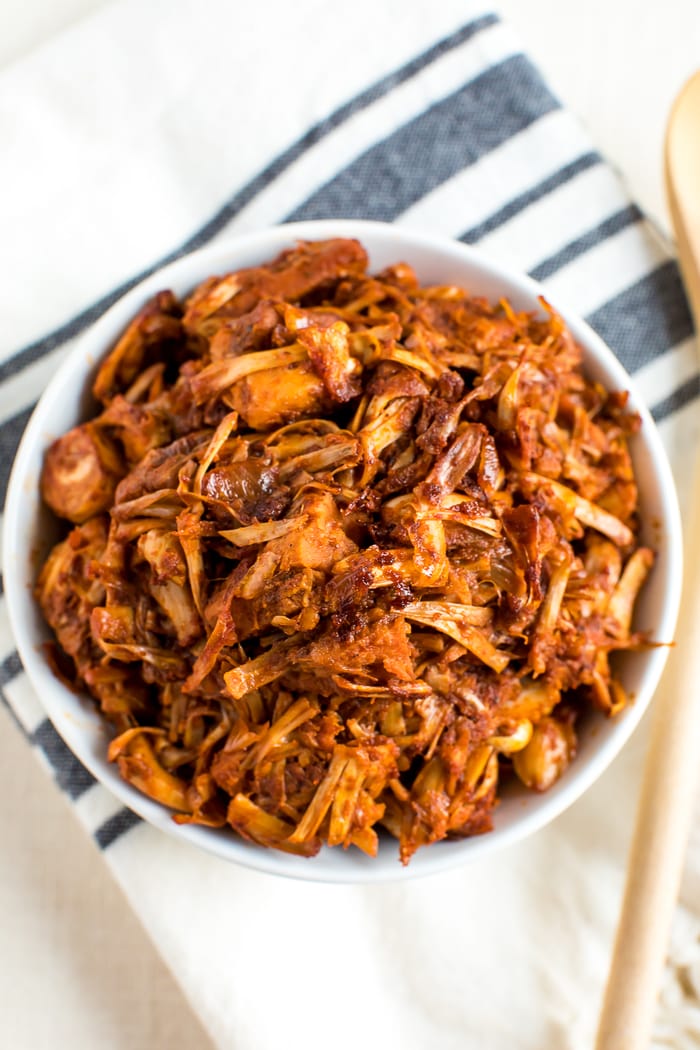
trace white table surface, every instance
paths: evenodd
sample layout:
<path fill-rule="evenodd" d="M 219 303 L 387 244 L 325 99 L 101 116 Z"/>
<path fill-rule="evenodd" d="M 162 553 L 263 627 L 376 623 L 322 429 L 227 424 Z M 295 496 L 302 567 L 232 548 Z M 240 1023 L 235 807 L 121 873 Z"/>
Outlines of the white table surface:
<path fill-rule="evenodd" d="M 3 802 L 0 821 L 0 1045 L 15 1050 L 166 1050 L 208 1050 L 209 1040 L 65 802 L 23 742 L 6 712 L 0 707 L 0 767 L 3 773 Z M 700 2 L 696 0 L 593 0 L 575 5 L 564 0 L 499 0 L 497 5 L 519 32 L 524 43 L 564 103 L 582 118 L 598 147 L 621 172 L 633 196 L 664 230 L 668 225 L 662 179 L 662 145 L 665 122 L 671 102 L 684 80 L 700 65 Z M 0 7 L 0 66 L 20 60 L 33 48 L 104 5 L 108 0 L 2 0 Z"/>

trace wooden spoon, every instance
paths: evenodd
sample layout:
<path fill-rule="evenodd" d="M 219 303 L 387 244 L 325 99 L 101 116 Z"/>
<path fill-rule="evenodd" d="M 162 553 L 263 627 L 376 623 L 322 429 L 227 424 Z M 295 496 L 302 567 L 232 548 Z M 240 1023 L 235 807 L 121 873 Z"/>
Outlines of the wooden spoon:
<path fill-rule="evenodd" d="M 651 741 L 645 768 L 636 826 L 630 854 L 625 894 L 596 1042 L 596 1050 L 646 1050 L 650 1042 L 658 992 L 700 778 L 700 469 L 696 469 L 694 504 L 686 530 L 684 587 L 676 639 L 652 712 Z M 682 273 L 696 324 L 696 331 L 700 334 L 700 71 L 683 88 L 672 109 L 667 130 L 665 157 L 666 184 Z"/>
<path fill-rule="evenodd" d="M 681 270 L 695 322 L 696 333 L 700 338 L 700 70 L 685 85 L 675 103 L 668 123 L 665 157 L 665 175 L 670 212 L 676 237 Z"/>

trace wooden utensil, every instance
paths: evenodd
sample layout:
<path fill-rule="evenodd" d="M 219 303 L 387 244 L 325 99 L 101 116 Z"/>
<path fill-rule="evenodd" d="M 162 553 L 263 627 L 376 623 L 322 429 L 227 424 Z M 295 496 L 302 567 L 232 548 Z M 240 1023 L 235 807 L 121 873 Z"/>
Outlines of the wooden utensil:
<path fill-rule="evenodd" d="M 650 747 L 645 767 L 635 833 L 630 854 L 626 887 L 596 1044 L 597 1050 L 645 1050 L 649 1045 L 671 921 L 676 903 L 700 777 L 700 461 L 697 465 L 693 508 L 686 526 L 684 587 L 676 639 L 653 709 Z M 700 335 L 700 71 L 684 87 L 674 105 L 668 124 L 665 155 L 667 189 L 683 277 L 698 331 Z"/>

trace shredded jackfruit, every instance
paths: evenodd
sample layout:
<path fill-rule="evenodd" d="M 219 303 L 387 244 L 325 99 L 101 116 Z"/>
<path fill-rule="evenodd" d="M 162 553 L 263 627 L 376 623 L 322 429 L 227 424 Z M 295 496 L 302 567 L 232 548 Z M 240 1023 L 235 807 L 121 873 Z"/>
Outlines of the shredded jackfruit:
<path fill-rule="evenodd" d="M 653 563 L 653 552 L 638 544 L 637 491 L 627 443 L 640 421 L 626 409 L 626 394 L 608 392 L 581 373 L 581 353 L 560 318 L 543 301 L 540 315 L 491 304 L 455 287 L 422 287 L 405 263 L 369 276 L 365 251 L 355 240 L 301 243 L 265 265 L 206 280 L 184 303 L 165 291 L 146 305 L 99 368 L 93 391 L 103 410 L 56 440 L 47 453 L 41 484 L 47 505 L 75 526 L 48 556 L 37 582 L 37 599 L 57 638 L 56 667 L 93 696 L 116 733 L 108 751 L 126 781 L 176 811 L 175 820 L 229 828 L 254 843 L 311 857 L 325 843 L 376 853 L 380 829 L 396 837 L 404 864 L 422 844 L 488 831 L 503 780 L 515 776 L 532 790 L 545 790 L 563 773 L 576 751 L 576 723 L 592 708 L 614 715 L 627 701 L 609 657 L 647 641 L 632 625 L 636 598 Z"/>

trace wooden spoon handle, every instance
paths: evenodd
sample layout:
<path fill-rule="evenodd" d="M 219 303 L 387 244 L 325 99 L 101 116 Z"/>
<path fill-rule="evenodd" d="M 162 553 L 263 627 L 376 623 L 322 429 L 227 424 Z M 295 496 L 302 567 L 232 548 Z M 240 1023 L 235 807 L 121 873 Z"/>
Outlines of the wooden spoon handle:
<path fill-rule="evenodd" d="M 626 888 L 596 1044 L 597 1050 L 645 1050 L 649 1044 L 671 921 L 676 903 L 697 791 L 700 766 L 700 642 L 695 625 L 700 624 L 700 586 L 697 579 L 697 567 L 700 561 L 700 541 L 688 545 L 688 572 L 676 641 L 652 713 L 651 740 L 645 768 L 635 833 L 629 858 Z M 697 527 L 687 534 L 700 540 Z"/>

